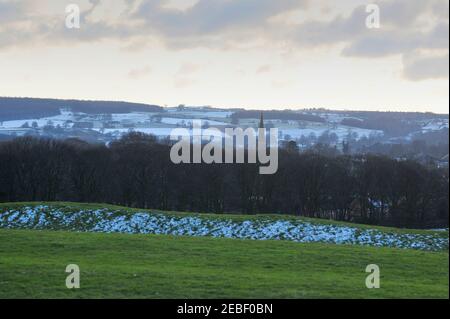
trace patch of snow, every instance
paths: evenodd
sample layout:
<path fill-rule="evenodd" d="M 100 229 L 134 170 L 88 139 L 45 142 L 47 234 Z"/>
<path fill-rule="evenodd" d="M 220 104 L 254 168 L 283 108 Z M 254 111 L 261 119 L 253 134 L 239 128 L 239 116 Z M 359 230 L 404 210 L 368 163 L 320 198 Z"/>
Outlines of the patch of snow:
<path fill-rule="evenodd" d="M 337 225 L 315 224 L 299 220 L 270 220 L 266 219 L 239 221 L 193 217 L 178 217 L 161 214 L 143 212 L 132 214 L 105 209 L 91 210 L 81 210 L 59 209 L 46 206 L 38 206 L 0 212 L 0 228 L 25 229 L 48 229 L 91 232 L 114 233 L 147 234 L 225 238 L 231 238 L 253 240 L 284 240 L 302 243 L 317 242 L 336 244 L 348 244 L 381 247 L 389 247 L 435 251 L 448 249 L 448 238 L 431 234 L 390 233 L 377 230 Z"/>

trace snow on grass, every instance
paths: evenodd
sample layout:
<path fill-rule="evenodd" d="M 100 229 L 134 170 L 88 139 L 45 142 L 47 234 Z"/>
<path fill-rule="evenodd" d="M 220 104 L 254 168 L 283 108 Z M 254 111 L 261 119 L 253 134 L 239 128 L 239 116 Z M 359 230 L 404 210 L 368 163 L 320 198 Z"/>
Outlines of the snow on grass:
<path fill-rule="evenodd" d="M 67 123 L 67 121 L 73 121 L 75 117 L 71 114 L 61 114 L 55 116 L 36 119 L 24 119 L 20 120 L 0 121 L 0 128 L 11 129 L 20 128 L 27 123 L 30 128 L 34 122 L 35 122 L 40 129 L 50 123 L 55 126 L 58 125 L 62 126 L 65 125 L 72 128 L 73 124 L 71 123 Z"/>
<path fill-rule="evenodd" d="M 207 123 L 211 126 L 225 126 L 228 124 L 224 122 L 223 122 L 206 119 L 202 119 L 186 118 L 180 118 L 164 117 L 160 120 L 162 124 L 175 125 L 192 125 L 193 121 L 196 120 L 201 120 L 203 125 Z"/>
<path fill-rule="evenodd" d="M 125 212 L 106 209 L 90 210 L 79 210 L 54 208 L 47 206 L 37 206 L 11 210 L 7 210 L 0 213 L 0 228 L 18 229 L 61 230 L 87 232 L 146 234 L 151 234 L 181 236 L 206 236 L 220 238 L 229 238 L 255 240 L 284 240 L 302 243 L 315 242 L 338 244 L 350 244 L 383 247 L 390 247 L 434 251 L 448 249 L 448 238 L 431 233 L 412 234 L 388 232 L 372 229 L 364 229 L 339 225 L 315 224 L 300 220 L 274 220 L 264 219 L 241 221 L 236 221 L 224 219 L 215 219 L 192 216 L 188 217 L 172 216 L 164 214 L 143 212 L 131 214 Z"/>
<path fill-rule="evenodd" d="M 111 116 L 112 120 L 115 121 L 121 122 L 122 121 L 128 121 L 134 123 L 139 123 L 147 121 L 149 121 L 151 117 L 158 113 L 146 112 L 130 112 L 128 113 L 113 113 Z"/>
<path fill-rule="evenodd" d="M 449 128 L 449 120 L 447 119 L 434 119 L 423 124 L 422 130 L 424 133 L 429 132 L 438 131 L 445 128 Z"/>

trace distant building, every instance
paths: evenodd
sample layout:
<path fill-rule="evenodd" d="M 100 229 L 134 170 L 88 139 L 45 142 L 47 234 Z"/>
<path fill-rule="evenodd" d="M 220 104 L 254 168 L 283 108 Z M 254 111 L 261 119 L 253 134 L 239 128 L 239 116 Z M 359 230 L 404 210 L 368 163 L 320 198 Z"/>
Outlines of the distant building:
<path fill-rule="evenodd" d="M 134 128 L 137 126 L 133 123 L 123 123 L 123 128 Z"/>
<path fill-rule="evenodd" d="M 450 166 L 449 165 L 449 156 L 447 153 L 447 155 L 438 160 L 437 163 L 438 167 L 442 168 Z"/>
<path fill-rule="evenodd" d="M 101 129 L 105 126 L 104 125 L 102 121 L 94 121 L 93 124 L 93 128 L 96 129 Z"/>
<path fill-rule="evenodd" d="M 63 107 L 61 108 L 60 109 L 60 114 L 62 115 L 73 116 L 73 113 L 71 107 Z"/>
<path fill-rule="evenodd" d="M 121 125 L 119 121 L 109 121 L 105 123 L 104 124 L 104 128 L 112 129 L 116 129 L 121 128 Z"/>

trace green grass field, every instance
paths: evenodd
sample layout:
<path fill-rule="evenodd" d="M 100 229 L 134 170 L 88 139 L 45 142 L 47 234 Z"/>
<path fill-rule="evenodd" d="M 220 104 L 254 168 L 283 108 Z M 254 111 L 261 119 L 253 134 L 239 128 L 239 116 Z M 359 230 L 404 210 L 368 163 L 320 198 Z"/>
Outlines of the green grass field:
<path fill-rule="evenodd" d="M 0 229 L 0 298 L 449 298 L 449 276 L 448 251 L 428 252 L 415 250 L 311 243 L 306 244 L 284 241 L 265 241 L 144 235 L 112 234 Z M 69 290 L 65 285 L 67 264 L 78 264 L 81 270 L 81 289 Z M 381 271 L 381 289 L 367 289 L 365 285 L 366 274 L 365 269 L 368 264 L 378 264 Z"/>

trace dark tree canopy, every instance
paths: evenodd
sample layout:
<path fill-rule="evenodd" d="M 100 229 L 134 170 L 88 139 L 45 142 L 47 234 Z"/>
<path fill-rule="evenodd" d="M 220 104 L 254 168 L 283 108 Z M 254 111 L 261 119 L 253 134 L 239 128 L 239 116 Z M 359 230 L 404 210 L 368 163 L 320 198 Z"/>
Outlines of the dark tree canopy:
<path fill-rule="evenodd" d="M 69 108 L 74 112 L 78 112 L 90 114 L 125 113 L 134 112 L 162 112 L 163 108 L 159 106 L 135 103 L 108 101 L 94 101 L 70 100 L 48 99 L 26 98 L 14 98 L 0 97 L 0 119 L 3 121 L 21 119 L 32 119 L 55 116 L 60 114 L 60 108 Z"/>
<path fill-rule="evenodd" d="M 399 161 L 385 157 L 372 155 L 356 156 L 339 155 L 321 148 L 302 153 L 290 142 L 280 151 L 278 172 L 274 175 L 260 175 L 256 164 L 189 164 L 175 165 L 169 160 L 170 144 L 158 141 L 155 137 L 138 133 L 133 133 L 109 145 L 91 144 L 76 139 L 62 140 L 40 139 L 29 137 L 0 142 L 0 202 L 23 201 L 71 201 L 109 203 L 133 207 L 211 213 L 237 212 L 248 214 L 264 213 L 288 214 L 345 221 L 418 228 L 447 227 L 449 214 L 448 205 L 448 168 L 427 167 L 412 161 Z"/>

